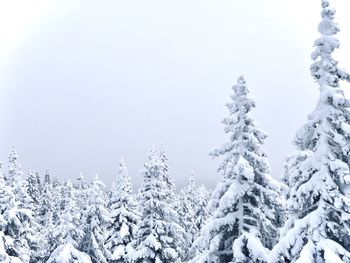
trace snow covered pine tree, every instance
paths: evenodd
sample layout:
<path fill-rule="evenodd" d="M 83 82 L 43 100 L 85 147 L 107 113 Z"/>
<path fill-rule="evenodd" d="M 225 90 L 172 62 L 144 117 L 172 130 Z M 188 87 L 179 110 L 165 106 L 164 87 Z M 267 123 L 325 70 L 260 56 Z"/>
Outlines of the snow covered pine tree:
<path fill-rule="evenodd" d="M 138 263 L 164 263 L 181 262 L 177 250 L 176 244 L 178 244 L 177 239 L 178 238 L 173 231 L 176 222 L 173 222 L 176 213 L 169 204 L 169 198 L 172 194 L 168 191 L 167 182 L 165 181 L 164 174 L 165 168 L 164 163 L 153 150 L 149 156 L 149 160 L 145 164 L 145 168 L 143 172 L 144 176 L 144 180 L 140 192 L 140 202 L 142 215 L 136 241 L 136 251 L 133 256 L 133 262 Z M 183 231 L 180 226 L 177 227 Z"/>
<path fill-rule="evenodd" d="M 75 198 L 75 189 L 70 181 L 66 181 L 63 185 L 60 186 L 61 190 L 60 207 L 60 216 L 58 220 L 58 225 L 52 226 L 53 231 L 49 230 L 50 235 L 48 241 L 52 244 L 50 250 L 50 257 L 46 263 L 66 263 L 75 262 L 74 259 L 80 259 L 85 261 L 78 261 L 78 263 L 87 262 L 91 263 L 89 256 L 78 250 L 83 234 L 81 227 L 80 215 L 80 211 L 77 207 L 77 201 Z"/>
<path fill-rule="evenodd" d="M 190 262 L 196 263 L 205 262 L 224 263 L 228 262 L 253 263 L 267 262 L 267 256 L 269 251 L 276 242 L 277 234 L 275 208 L 279 203 L 279 195 L 278 190 L 280 186 L 270 175 L 270 168 L 263 150 L 262 145 L 267 135 L 257 128 L 256 124 L 248 114 L 255 105 L 253 101 L 247 97 L 248 91 L 244 78 L 241 76 L 233 87 L 234 91 L 231 102 L 227 104 L 231 116 L 224 118 L 225 132 L 231 134 L 230 141 L 210 153 L 214 157 L 224 157 L 218 170 L 224 177 L 213 192 L 210 204 L 214 212 L 212 217 L 201 231 L 201 236 L 194 242 L 193 249 L 202 252 Z"/>
<path fill-rule="evenodd" d="M 176 206 L 176 209 L 180 220 L 180 224 L 185 231 L 188 235 L 188 244 L 192 244 L 197 234 L 197 232 L 194 215 L 196 207 L 195 202 L 197 201 L 198 191 L 197 186 L 196 188 L 194 177 L 194 173 L 192 172 L 189 178 L 188 183 L 184 188 L 180 191 Z"/>
<path fill-rule="evenodd" d="M 177 202 L 178 198 L 175 191 L 175 182 L 173 176 L 169 172 L 168 158 L 166 154 L 164 149 L 164 145 L 161 145 L 160 149 L 159 158 L 161 162 L 162 176 L 165 186 L 163 190 L 167 197 L 165 200 L 170 209 L 168 217 L 170 220 L 167 227 L 168 235 L 174 239 L 172 246 L 176 251 L 180 257 L 182 261 L 186 260 L 188 250 L 191 244 L 190 239 L 190 235 L 186 233 L 185 229 L 181 225 L 180 221 L 180 217 L 175 207 Z"/>
<path fill-rule="evenodd" d="M 133 249 L 132 242 L 134 241 L 140 216 L 139 208 L 136 200 L 133 194 L 133 189 L 125 162 L 122 158 L 119 164 L 118 174 L 115 186 L 112 189 L 109 204 L 111 222 L 108 226 L 107 231 L 107 236 L 106 245 L 108 256 L 108 262 L 113 263 L 124 263 L 131 262 L 131 257 L 133 253 Z"/>
<path fill-rule="evenodd" d="M 211 215 L 209 209 L 206 207 L 208 207 L 208 203 L 210 199 L 211 194 L 208 190 L 204 185 L 202 185 L 197 188 L 198 193 L 195 199 L 194 215 L 193 216 L 196 229 L 195 239 L 199 237 L 201 229 L 202 229 Z"/>
<path fill-rule="evenodd" d="M 35 232 L 34 209 L 34 202 L 27 192 L 28 187 L 27 182 L 23 177 L 23 173 L 21 170 L 21 166 L 18 160 L 18 155 L 15 149 L 13 148 L 8 158 L 9 164 L 9 169 L 7 174 L 5 177 L 5 183 L 10 191 L 11 193 L 11 197 L 8 201 L 7 211 L 1 211 L 1 215 L 5 216 L 4 221 L 2 221 L 2 228 L 6 237 L 5 249 L 9 252 L 11 256 L 18 257 L 23 263 L 33 262 L 37 255 L 38 249 L 38 242 L 39 238 L 38 233 Z"/>
<path fill-rule="evenodd" d="M 96 175 L 88 189 L 88 198 L 89 198 L 87 211 L 87 215 L 85 220 L 84 229 L 85 236 L 84 236 L 80 245 L 80 250 L 86 253 L 90 256 L 92 263 L 107 263 L 107 254 L 108 254 L 104 245 L 105 244 L 106 228 L 108 223 L 110 222 L 109 215 L 106 208 L 105 201 L 105 186 L 98 176 Z"/>
<path fill-rule="evenodd" d="M 4 178 L 3 173 L 0 172 L 0 262 L 8 263 L 13 262 L 20 263 L 25 262 L 29 262 L 30 252 L 29 247 L 23 235 L 23 229 L 22 222 L 18 219 L 21 215 L 21 209 L 17 208 L 14 195 L 12 190 L 10 186 L 6 184 Z"/>
<path fill-rule="evenodd" d="M 345 98 L 343 90 L 339 86 L 339 80 L 350 80 L 350 76 L 337 67 L 337 62 L 332 57 L 333 51 L 339 47 L 339 42 L 334 36 L 339 30 L 338 25 L 333 22 L 335 10 L 329 7 L 329 2 L 325 0 L 322 3 L 322 20 L 317 29 L 322 36 L 315 41 L 315 49 L 311 57 L 315 61 L 311 66 L 312 75 L 319 85 L 320 97 L 316 108 L 306 123 L 298 132 L 294 141 L 298 151 L 287 160 L 285 180 L 290 188 L 287 205 L 291 215 L 284 228 L 282 238 L 272 251 L 270 261 L 275 263 L 337 263 L 350 262 L 350 173 L 349 169 L 350 161 L 350 113 L 348 109 L 350 105 L 350 101 Z"/>

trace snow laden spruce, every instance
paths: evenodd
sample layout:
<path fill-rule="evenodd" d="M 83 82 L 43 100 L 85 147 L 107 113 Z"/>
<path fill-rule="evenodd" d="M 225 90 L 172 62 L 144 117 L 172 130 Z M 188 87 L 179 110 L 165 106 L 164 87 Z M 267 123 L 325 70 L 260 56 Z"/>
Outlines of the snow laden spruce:
<path fill-rule="evenodd" d="M 296 153 L 288 158 L 284 180 L 289 187 L 287 205 L 290 215 L 281 235 L 281 239 L 271 254 L 272 262 L 289 262 L 306 263 L 310 262 L 327 263 L 350 262 L 350 173 L 349 169 L 350 161 L 350 113 L 348 109 L 350 105 L 350 101 L 345 98 L 343 90 L 339 86 L 339 80 L 344 79 L 350 80 L 350 76 L 338 68 L 337 63 L 332 57 L 333 51 L 339 47 L 339 42 L 334 36 L 339 30 L 338 25 L 333 22 L 335 11 L 329 7 L 328 1 L 322 1 L 322 20 L 319 25 L 318 30 L 321 35 L 315 42 L 315 48 L 311 58 L 316 61 L 310 66 L 312 75 L 319 85 L 320 97 L 315 110 L 310 114 L 307 122 L 298 132 L 294 141 L 297 148 Z"/>
<path fill-rule="evenodd" d="M 119 164 L 119 171 L 115 183 L 113 183 L 109 199 L 108 209 L 110 212 L 110 223 L 107 227 L 106 247 L 108 252 L 108 262 L 121 263 L 130 261 L 134 252 L 134 248 L 132 243 L 135 239 L 138 228 L 137 227 L 139 223 L 140 217 L 139 209 L 137 201 L 133 193 L 133 189 L 125 162 L 122 158 Z"/>
<path fill-rule="evenodd" d="M 272 178 L 268 161 L 263 146 L 267 136 L 257 125 L 250 114 L 256 103 L 248 97 L 248 89 L 244 78 L 240 77 L 233 88 L 234 92 L 228 105 L 229 116 L 223 120 L 224 130 L 229 136 L 228 142 L 211 152 L 211 156 L 221 160 L 218 170 L 220 179 L 212 194 L 203 186 L 197 186 L 193 172 L 184 188 L 176 192 L 174 179 L 170 172 L 167 156 L 162 146 L 159 152 L 151 151 L 142 171 L 142 186 L 135 194 L 124 159 L 120 161 L 115 180 L 111 187 L 106 187 L 97 175 L 90 183 L 81 175 L 74 181 L 59 182 L 47 172 L 42 179 L 37 172 L 30 170 L 27 174 L 23 173 L 16 150 L 12 148 L 6 165 L 0 165 L 0 263 L 7 263 L 326 263 L 350 263 L 350 103 L 340 86 L 340 80 L 350 81 L 350 75 L 338 67 L 338 63 L 333 57 L 333 52 L 340 46 L 335 34 L 340 30 L 334 20 L 335 11 L 331 8 L 328 0 L 322 0 L 322 19 L 318 27 L 321 36 L 316 40 L 312 58 L 311 73 L 319 87 L 320 95 L 316 108 L 309 116 L 306 122 L 297 133 L 294 140 L 296 151 L 286 158 L 285 171 L 281 183 Z"/>
<path fill-rule="evenodd" d="M 214 191 L 210 203 L 210 208 L 213 212 L 212 218 L 202 229 L 200 237 L 195 241 L 193 246 L 200 252 L 191 262 L 258 262 L 266 262 L 269 251 L 278 240 L 278 223 L 276 212 L 280 209 L 275 209 L 281 205 L 279 194 L 280 185 L 270 176 L 270 168 L 264 151 L 261 147 L 267 135 L 259 129 L 254 121 L 249 115 L 250 111 L 255 107 L 255 103 L 247 97 L 248 91 L 244 78 L 240 77 L 237 84 L 233 87 L 234 91 L 231 102 L 227 104 L 229 111 L 229 116 L 222 121 L 225 126 L 225 132 L 230 135 L 229 141 L 210 153 L 215 157 L 223 157 L 218 170 L 222 175 L 222 179 Z"/>
<path fill-rule="evenodd" d="M 191 245 L 186 243 L 186 233 L 179 224 L 179 220 L 175 210 L 172 204 L 174 200 L 169 198 L 174 196 L 174 192 L 168 184 L 170 176 L 166 174 L 167 170 L 167 166 L 165 162 L 166 158 L 160 158 L 153 150 L 149 156 L 149 161 L 145 164 L 145 168 L 143 172 L 144 176 L 144 180 L 139 194 L 142 216 L 136 240 L 136 251 L 133 256 L 133 262 L 139 263 L 144 262 L 181 262 L 181 256 L 186 246 Z"/>

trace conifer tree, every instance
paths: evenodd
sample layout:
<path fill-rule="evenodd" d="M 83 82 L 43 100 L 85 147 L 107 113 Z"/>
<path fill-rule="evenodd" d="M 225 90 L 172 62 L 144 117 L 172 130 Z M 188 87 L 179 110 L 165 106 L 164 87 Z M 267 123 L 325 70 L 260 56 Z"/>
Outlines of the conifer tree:
<path fill-rule="evenodd" d="M 168 158 L 167 156 L 163 145 L 161 145 L 159 156 L 160 160 L 162 164 L 163 172 L 162 174 L 166 189 L 169 195 L 169 200 L 171 200 L 171 202 L 169 202 L 169 205 L 173 208 L 174 208 L 175 202 L 173 201 L 175 201 L 177 197 L 175 193 L 176 190 L 175 183 L 174 179 L 169 172 Z"/>
<path fill-rule="evenodd" d="M 187 234 L 188 238 L 188 244 L 192 244 L 197 234 L 197 230 L 195 222 L 195 217 L 196 203 L 198 195 L 198 190 L 195 184 L 194 175 L 192 172 L 189 178 L 188 183 L 180 192 L 179 195 L 176 209 L 178 213 L 179 217 L 180 224 Z"/>
<path fill-rule="evenodd" d="M 191 234 L 186 232 L 184 228 L 181 224 L 180 216 L 176 210 L 176 205 L 179 201 L 175 191 L 176 191 L 175 182 L 172 176 L 169 171 L 168 159 L 163 144 L 160 148 L 159 159 L 161 163 L 162 173 L 162 177 L 165 184 L 165 189 L 163 190 L 166 194 L 167 198 L 165 200 L 170 209 L 171 214 L 169 216 L 170 220 L 167 227 L 169 236 L 173 237 L 174 240 L 173 247 L 177 252 L 182 260 L 184 261 L 187 257 L 188 250 L 191 244 Z"/>
<path fill-rule="evenodd" d="M 176 246 L 177 242 L 177 237 L 173 231 L 172 215 L 176 215 L 176 213 L 169 205 L 169 198 L 171 195 L 164 179 L 164 163 L 153 150 L 149 156 L 149 160 L 145 163 L 145 167 L 143 173 L 143 183 L 140 192 L 140 203 L 142 215 L 135 245 L 136 245 L 136 252 L 134 253 L 133 260 L 136 263 L 142 263 L 146 262 L 151 263 L 163 263 L 180 262 L 179 254 L 178 254 Z"/>
<path fill-rule="evenodd" d="M 92 263 L 91 259 L 87 254 L 82 252 L 77 249 L 70 243 L 65 243 L 67 244 L 62 244 L 57 247 L 50 257 L 45 263 Z"/>
<path fill-rule="evenodd" d="M 338 26 L 333 20 L 336 11 L 329 6 L 329 1 L 322 0 L 322 20 L 317 28 L 321 35 L 315 42 L 315 49 L 311 57 L 315 61 L 311 66 L 311 73 L 318 84 L 320 92 L 320 97 L 316 108 L 302 127 L 297 133 L 294 142 L 297 149 L 294 155 L 287 158 L 286 170 L 284 180 L 290 188 L 287 201 L 287 207 L 291 215 L 284 228 L 280 240 L 271 253 L 271 262 L 296 262 L 321 263 L 350 262 L 350 173 L 349 169 L 350 161 L 349 155 L 350 151 L 350 101 L 345 98 L 343 90 L 339 86 L 339 80 L 350 80 L 349 75 L 338 68 L 338 63 L 332 56 L 333 51 L 339 47 L 339 42 L 334 36 L 339 30 Z"/>
<path fill-rule="evenodd" d="M 131 258 L 133 251 L 132 242 L 134 241 L 140 216 L 138 205 L 133 193 L 133 189 L 125 162 L 122 158 L 119 164 L 118 175 L 116 181 L 116 183 L 112 189 L 109 203 L 109 207 L 111 222 L 108 226 L 107 233 L 106 247 L 108 251 L 108 262 L 113 263 L 118 263 L 131 262 Z"/>
<path fill-rule="evenodd" d="M 104 245 L 105 243 L 105 233 L 107 225 L 110 221 L 106 208 L 105 199 L 105 186 L 101 180 L 96 175 L 89 188 L 88 201 L 88 205 L 86 219 L 84 223 L 84 236 L 80 245 L 80 250 L 84 252 L 90 256 L 92 263 L 107 263 L 107 256 L 108 254 Z"/>
<path fill-rule="evenodd" d="M 17 243 L 22 243 L 22 247 L 28 247 L 22 250 L 24 251 L 28 250 L 23 257 L 27 262 L 27 256 L 29 261 L 34 263 L 37 259 L 39 247 L 39 243 L 40 237 L 36 231 L 38 227 L 36 223 L 34 201 L 28 193 L 28 185 L 27 181 L 23 177 L 23 173 L 21 169 L 21 165 L 18 161 L 18 155 L 15 149 L 16 148 L 12 148 L 8 160 L 8 173 L 5 178 L 5 182 L 11 190 L 14 196 L 14 208 L 16 212 L 16 217 L 12 217 L 13 220 L 17 220 L 16 224 L 14 225 L 16 234 Z"/>
<path fill-rule="evenodd" d="M 16 202 L 15 197 L 12 190 L 10 186 L 6 184 L 3 174 L 0 171 L 0 256 L 1 262 L 8 262 L 29 263 L 31 254 L 29 246 L 26 237 L 27 232 L 26 225 L 27 220 L 22 220 L 28 218 L 31 216 L 27 210 L 18 208 Z"/>
<path fill-rule="evenodd" d="M 68 260 L 69 258 L 80 257 L 85 258 L 89 258 L 84 253 L 78 250 L 83 236 L 83 232 L 80 225 L 80 212 L 77 208 L 75 196 L 75 189 L 70 181 L 66 181 L 61 187 L 61 191 L 60 214 L 58 225 L 54 226 L 54 231 L 51 232 L 52 235 L 51 240 L 54 241 L 52 247 L 50 247 L 50 257 L 48 262 L 60 262 L 57 258 L 68 256 L 63 262 L 73 262 Z"/>
<path fill-rule="evenodd" d="M 54 201 L 53 188 L 48 170 L 45 175 L 44 181 L 42 187 L 42 191 L 40 200 L 39 211 L 39 218 L 38 222 L 42 225 L 44 229 L 50 228 L 50 227 L 53 223 L 53 215 L 55 207 L 54 206 Z"/>
<path fill-rule="evenodd" d="M 222 175 L 222 179 L 212 194 L 211 206 L 215 208 L 212 217 L 202 230 L 201 235 L 195 242 L 193 246 L 202 252 L 192 262 L 213 262 L 217 263 L 234 262 L 246 263 L 251 262 L 258 263 L 267 262 L 267 256 L 270 248 L 274 245 L 277 234 L 277 228 L 274 223 L 276 217 L 275 212 L 279 195 L 277 191 L 279 186 L 270 175 L 270 170 L 265 153 L 261 147 L 267 135 L 259 129 L 249 114 L 255 104 L 252 100 L 247 97 L 248 91 L 244 78 L 240 77 L 237 84 L 233 87 L 234 91 L 231 102 L 227 104 L 230 116 L 224 119 L 225 132 L 230 134 L 230 141 L 210 153 L 214 157 L 223 157 L 218 170 Z"/>
<path fill-rule="evenodd" d="M 41 190 L 42 192 L 41 186 L 39 174 L 34 172 L 35 171 L 29 171 L 28 175 L 26 179 L 27 181 L 26 186 L 27 184 L 27 192 L 32 200 L 33 200 L 35 208 L 37 209 L 38 204 L 39 206 L 41 195 Z"/>
<path fill-rule="evenodd" d="M 31 219 L 28 226 L 30 231 L 28 242 L 30 246 L 31 250 L 31 255 L 30 262 L 37 263 L 35 262 L 40 262 L 46 253 L 43 249 L 43 247 L 46 241 L 42 235 L 41 214 L 40 210 L 41 210 L 42 195 L 41 190 L 41 186 L 39 174 L 33 171 L 29 171 L 28 175 L 24 182 L 25 182 L 24 186 L 26 187 L 26 198 L 27 202 L 26 208 L 31 211 Z"/>
<path fill-rule="evenodd" d="M 11 188 L 13 191 L 15 198 L 18 207 L 21 208 L 27 209 L 33 211 L 34 209 L 34 201 L 29 195 L 27 191 L 28 187 L 27 181 L 23 178 L 23 173 L 21 169 L 21 165 L 18 161 L 18 156 L 17 152 L 14 147 L 13 149 L 12 147 L 8 160 L 8 166 L 9 168 L 7 176 L 5 178 L 7 183 Z"/>
<path fill-rule="evenodd" d="M 84 176 L 81 173 L 79 177 L 78 176 L 77 182 L 74 187 L 75 187 L 76 191 L 75 192 L 75 198 L 77 202 L 77 206 L 81 213 L 81 221 L 82 219 L 83 221 L 86 216 L 86 210 L 88 202 L 88 185 L 85 180 Z"/>
<path fill-rule="evenodd" d="M 54 249 L 57 247 L 56 239 L 54 234 L 56 225 L 55 227 L 53 216 L 54 218 L 54 214 L 58 214 L 55 205 L 55 199 L 54 201 L 55 196 L 54 191 L 48 171 L 46 171 L 42 188 L 42 194 L 41 196 L 38 214 L 37 221 L 41 228 L 39 231 L 40 238 L 41 237 L 39 246 L 41 251 L 40 254 L 42 259 L 45 260 L 49 258 L 52 251 Z"/>
<path fill-rule="evenodd" d="M 197 195 L 195 196 L 194 209 L 194 213 L 193 218 L 194 216 L 194 222 L 196 229 L 195 239 L 199 237 L 200 233 L 201 230 L 206 223 L 210 216 L 210 213 L 208 208 L 208 203 L 210 198 L 210 194 L 206 187 L 202 185 L 198 187 Z"/>

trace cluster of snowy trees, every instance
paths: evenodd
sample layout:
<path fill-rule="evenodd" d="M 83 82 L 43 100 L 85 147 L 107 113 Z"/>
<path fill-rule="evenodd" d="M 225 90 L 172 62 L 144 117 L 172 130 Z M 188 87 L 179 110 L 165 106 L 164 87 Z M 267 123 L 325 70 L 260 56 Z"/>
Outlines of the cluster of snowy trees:
<path fill-rule="evenodd" d="M 307 121 L 296 134 L 294 142 L 297 151 L 286 158 L 285 173 L 282 178 L 282 182 L 275 181 L 270 175 L 269 165 L 262 147 L 266 135 L 256 125 L 249 113 L 256 104 L 247 97 L 248 91 L 244 78 L 240 77 L 234 91 L 231 102 L 227 104 L 230 115 L 223 120 L 226 133 L 230 134 L 230 141 L 210 153 L 215 157 L 221 157 L 222 162 L 218 170 L 222 175 L 222 179 L 213 192 L 209 204 L 212 215 L 201 231 L 200 237 L 194 241 L 191 250 L 193 257 L 191 263 L 305 263 L 350 263 L 350 100 L 346 99 L 340 85 L 340 80 L 350 81 L 350 75 L 338 68 L 338 63 L 331 55 L 340 44 L 334 35 L 340 30 L 334 20 L 335 9 L 330 8 L 328 0 L 322 0 L 322 20 L 317 28 L 321 36 L 314 42 L 315 49 L 312 54 L 311 74 L 319 86 L 320 96 L 316 108 L 308 117 Z"/>
<path fill-rule="evenodd" d="M 285 173 L 279 182 L 271 176 L 269 163 L 262 146 L 267 136 L 249 114 L 256 104 L 248 96 L 249 92 L 244 78 L 240 76 L 233 88 L 234 92 L 228 105 L 229 116 L 223 120 L 225 132 L 230 135 L 228 142 L 213 150 L 210 155 L 221 160 L 218 170 L 221 178 L 216 187 L 211 193 L 203 186 L 197 186 L 192 174 L 187 185 L 177 193 L 173 179 L 169 172 L 168 161 L 164 150 L 150 152 L 143 170 L 143 184 L 137 193 L 133 189 L 125 162 L 121 159 L 115 182 L 108 190 L 98 177 L 88 184 L 81 176 L 74 184 L 69 181 L 60 183 L 46 174 L 43 181 L 35 171 L 23 176 L 16 151 L 12 150 L 8 162 L 8 169 L 0 174 L 0 262 L 13 263 L 43 262 L 52 263 L 269 263 L 350 263 L 350 100 L 346 99 L 340 85 L 341 80 L 350 81 L 350 75 L 340 69 L 332 56 L 333 51 L 340 46 L 334 35 L 340 30 L 333 20 L 335 12 L 329 5 L 328 0 L 322 0 L 322 20 L 317 29 L 321 35 L 315 42 L 311 72 L 319 87 L 320 95 L 316 108 L 308 117 L 307 121 L 296 134 L 294 142 L 296 149 L 294 153 L 286 158 Z"/>
<path fill-rule="evenodd" d="M 167 157 L 162 149 L 158 155 L 155 151 L 150 152 L 143 170 L 143 183 L 138 193 L 134 193 L 125 162 L 121 160 L 116 178 L 109 190 L 97 176 L 88 184 L 81 175 L 74 184 L 69 181 L 61 183 L 51 179 L 47 173 L 42 181 L 38 173 L 30 172 L 24 177 L 15 149 L 12 149 L 8 161 L 8 170 L 0 173 L 0 262 L 11 263 L 43 262 L 52 263 L 91 262 L 95 263 L 148 262 L 184 262 L 189 256 L 189 249 L 194 239 L 198 238 L 200 230 L 209 217 L 207 206 L 211 193 L 203 186 L 197 187 L 191 174 L 188 184 L 177 194 L 175 190 L 174 181 L 168 171 Z"/>

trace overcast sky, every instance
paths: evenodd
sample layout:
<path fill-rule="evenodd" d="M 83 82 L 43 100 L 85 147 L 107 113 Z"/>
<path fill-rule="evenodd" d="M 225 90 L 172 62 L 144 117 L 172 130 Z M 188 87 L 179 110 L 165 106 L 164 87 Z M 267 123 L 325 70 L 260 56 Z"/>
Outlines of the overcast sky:
<path fill-rule="evenodd" d="M 141 181 L 140 171 L 150 149 L 163 143 L 168 154 L 171 171 L 178 185 L 182 185 L 192 170 L 196 172 L 198 181 L 212 187 L 219 178 L 216 172 L 217 162 L 210 159 L 208 151 L 228 140 L 220 121 L 228 114 L 225 106 L 237 77 L 244 73 L 251 93 L 257 104 L 254 115 L 261 128 L 269 134 L 265 148 L 270 158 L 273 176 L 277 178 L 283 173 L 284 157 L 293 150 L 291 142 L 296 131 L 313 109 L 318 97 L 318 90 L 309 73 L 310 57 L 314 40 L 318 36 L 317 25 L 320 20 L 320 0 L 81 0 L 34 0 L 28 1 L 6 0 L 0 2 L 0 160 L 5 161 L 12 145 L 17 148 L 25 172 L 30 168 L 43 173 L 47 169 L 60 179 L 75 178 L 81 172 L 89 179 L 97 173 L 108 185 L 115 175 L 119 159 L 123 156 L 128 165 L 133 181 L 137 186 Z M 338 36 L 341 42 L 340 51 L 335 54 L 341 66 L 350 70 L 350 0 L 333 0 L 332 5 L 337 9 L 336 20 L 342 29 Z M 343 85 L 344 89 L 350 90 L 350 85 Z"/>

